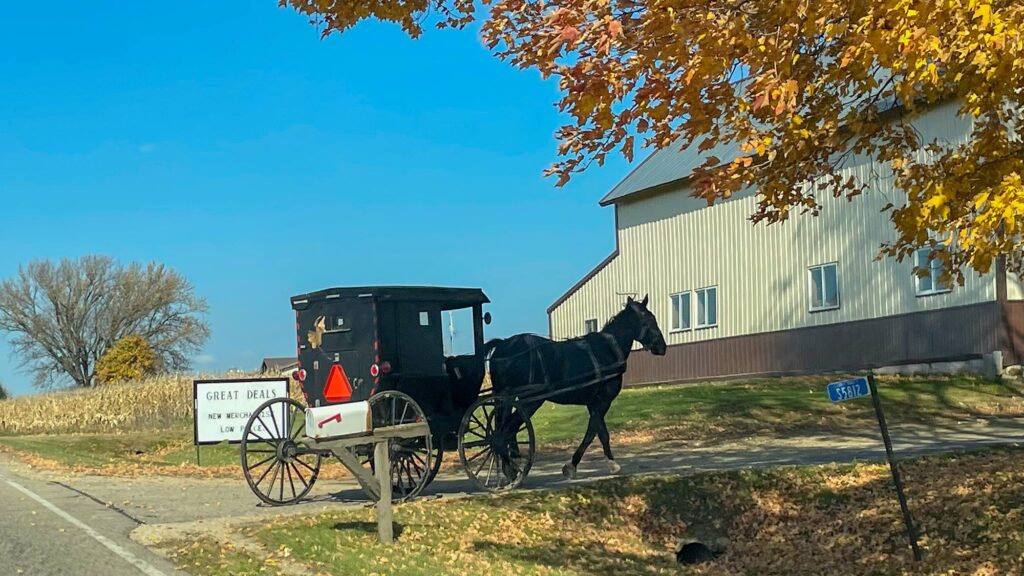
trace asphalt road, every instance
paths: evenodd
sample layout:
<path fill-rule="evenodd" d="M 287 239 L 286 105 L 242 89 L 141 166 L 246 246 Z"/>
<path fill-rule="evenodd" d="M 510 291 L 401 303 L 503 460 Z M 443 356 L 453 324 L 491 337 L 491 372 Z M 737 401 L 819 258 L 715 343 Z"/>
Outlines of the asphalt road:
<path fill-rule="evenodd" d="M 130 539 L 128 534 L 139 525 L 135 521 L 83 495 L 56 484 L 15 474 L 0 462 L 0 576 L 16 575 L 37 576 L 174 576 L 183 574 L 166 561 Z"/>
<path fill-rule="evenodd" d="M 370 504 L 354 482 L 319 480 L 309 498 L 296 505 L 279 508 L 261 506 L 241 479 L 141 478 L 115 478 L 33 471 L 14 461 L 0 459 L 0 575 L 113 576 L 127 575 L 172 576 L 183 574 L 139 543 L 159 541 L 161 534 L 222 534 L 226 524 Z M 624 474 L 673 473 L 679 474 L 797 464 L 884 460 L 884 453 L 877 429 L 869 428 L 857 433 L 797 435 L 783 438 L 761 437 L 702 444 L 674 441 L 616 449 Z M 969 421 L 939 426 L 901 425 L 891 430 L 898 457 L 1024 441 L 1024 418 L 993 421 Z M 579 470 L 579 479 L 570 482 L 561 477 L 561 465 L 570 454 L 547 454 L 538 459 L 524 489 L 553 489 L 609 477 L 599 449 L 592 447 Z M 450 498 L 472 493 L 472 486 L 458 468 L 444 473 L 424 492 L 424 497 Z"/>

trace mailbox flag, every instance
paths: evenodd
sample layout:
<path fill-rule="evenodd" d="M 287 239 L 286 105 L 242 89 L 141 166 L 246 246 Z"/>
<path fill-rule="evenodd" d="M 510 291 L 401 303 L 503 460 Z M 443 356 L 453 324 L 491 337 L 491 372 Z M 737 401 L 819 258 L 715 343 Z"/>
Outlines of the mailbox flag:
<path fill-rule="evenodd" d="M 351 400 L 352 394 L 351 386 L 348 378 L 341 364 L 335 363 L 331 368 L 324 389 L 324 397 L 326 401 L 334 403 L 347 402 Z"/>

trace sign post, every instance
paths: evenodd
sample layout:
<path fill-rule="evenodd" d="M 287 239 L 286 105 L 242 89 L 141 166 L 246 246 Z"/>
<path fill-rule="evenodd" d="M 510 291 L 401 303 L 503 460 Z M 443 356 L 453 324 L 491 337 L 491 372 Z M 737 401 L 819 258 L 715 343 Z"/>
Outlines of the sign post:
<path fill-rule="evenodd" d="M 861 377 L 834 383 L 828 384 L 828 393 L 831 401 L 836 402 L 858 398 L 870 395 L 873 403 L 880 429 L 886 453 L 886 457 L 893 479 L 911 547 L 915 561 L 920 561 L 921 557 L 916 530 L 913 521 L 906 499 L 897 463 L 894 458 L 891 439 L 878 393 L 874 375 L 870 374 L 866 377 Z"/>
<path fill-rule="evenodd" d="M 915 561 L 921 561 L 921 556 L 916 531 L 906 499 L 897 463 L 894 459 L 891 440 L 877 390 L 874 375 L 870 374 L 867 379 L 885 447 L 887 460 L 890 468 L 907 531 L 908 536 Z"/>

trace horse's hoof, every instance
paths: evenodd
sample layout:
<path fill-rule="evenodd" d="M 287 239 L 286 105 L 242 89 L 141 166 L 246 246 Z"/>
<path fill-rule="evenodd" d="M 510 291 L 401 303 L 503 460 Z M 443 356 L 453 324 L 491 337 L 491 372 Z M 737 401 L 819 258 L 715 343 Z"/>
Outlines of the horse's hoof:
<path fill-rule="evenodd" d="M 608 466 L 609 470 L 612 475 L 616 475 L 621 472 L 622 468 L 618 463 L 613 460 L 608 460 Z"/>
<path fill-rule="evenodd" d="M 563 476 L 568 479 L 575 479 L 577 475 L 577 471 L 575 466 L 570 463 L 568 463 L 563 466 L 562 471 Z"/>

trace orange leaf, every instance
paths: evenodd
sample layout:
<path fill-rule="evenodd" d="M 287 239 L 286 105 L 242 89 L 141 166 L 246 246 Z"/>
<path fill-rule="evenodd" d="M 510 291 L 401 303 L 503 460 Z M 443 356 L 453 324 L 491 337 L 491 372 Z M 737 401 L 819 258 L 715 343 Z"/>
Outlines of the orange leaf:
<path fill-rule="evenodd" d="M 755 111 L 767 104 L 768 96 L 767 91 L 762 91 L 764 92 L 759 93 L 755 99 L 752 106 Z"/>

